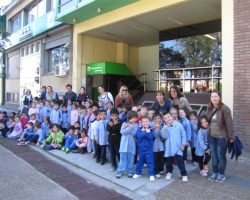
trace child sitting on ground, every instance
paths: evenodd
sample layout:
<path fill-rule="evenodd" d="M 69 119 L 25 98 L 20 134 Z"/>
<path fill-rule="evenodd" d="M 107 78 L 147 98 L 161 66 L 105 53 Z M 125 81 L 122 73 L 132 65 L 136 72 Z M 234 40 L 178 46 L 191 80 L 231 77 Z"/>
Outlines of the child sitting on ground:
<path fill-rule="evenodd" d="M 8 133 L 9 129 L 6 125 L 7 124 L 3 121 L 5 120 L 0 120 L 0 137 L 6 137 L 7 133 Z"/>
<path fill-rule="evenodd" d="M 143 118 L 142 116 L 142 128 L 140 128 L 137 130 L 136 137 L 138 146 L 138 150 L 139 160 L 137 161 L 136 174 L 133 175 L 133 178 L 136 179 L 140 177 L 141 176 L 144 163 L 146 160 L 147 164 L 150 178 L 150 181 L 154 181 L 155 180 L 154 175 L 155 175 L 154 168 L 153 148 L 154 138 L 154 131 L 149 127 L 150 125 L 150 119 L 148 116 L 144 116 Z"/>
<path fill-rule="evenodd" d="M 28 122 L 27 127 L 23 132 L 19 140 L 19 144 L 18 142 L 17 145 L 25 145 L 25 141 L 26 143 L 25 139 L 28 138 L 33 137 L 34 133 L 34 124 L 32 122 Z"/>
<path fill-rule="evenodd" d="M 45 141 L 42 146 L 44 150 L 47 150 L 60 149 L 62 145 L 63 139 L 64 134 L 63 133 L 59 128 L 60 127 L 56 124 L 53 124 L 52 127 L 52 133 L 51 131 L 50 135 Z"/>
<path fill-rule="evenodd" d="M 75 129 L 75 127 L 74 126 L 70 126 L 69 130 L 68 131 L 65 135 L 64 138 L 65 142 L 64 146 L 61 150 L 66 152 L 66 153 L 70 152 L 70 149 L 72 149 L 72 146 L 75 141 L 76 137 L 74 133 Z"/>
<path fill-rule="evenodd" d="M 20 123 L 20 119 L 17 115 L 15 118 L 15 121 L 13 123 L 13 127 L 14 127 L 12 132 L 8 135 L 8 139 L 12 139 L 14 140 L 19 139 L 22 134 L 23 131 L 21 121 Z"/>
<path fill-rule="evenodd" d="M 88 137 L 85 129 L 83 129 L 81 133 L 81 137 L 75 142 L 77 143 L 75 143 L 78 148 L 77 150 L 76 150 L 71 151 L 75 153 L 79 153 L 83 154 L 87 152 L 87 149 Z"/>

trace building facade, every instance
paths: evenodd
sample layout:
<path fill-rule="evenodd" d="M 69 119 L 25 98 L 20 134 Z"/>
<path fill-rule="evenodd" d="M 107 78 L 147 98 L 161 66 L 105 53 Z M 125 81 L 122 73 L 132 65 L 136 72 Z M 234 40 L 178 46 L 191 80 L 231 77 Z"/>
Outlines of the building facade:
<path fill-rule="evenodd" d="M 6 52 L 6 64 L 5 71 L 6 75 L 5 100 L 6 104 L 15 105 L 21 105 L 23 96 L 24 96 L 27 89 L 31 90 L 33 96 L 39 96 L 40 88 L 44 85 L 46 86 L 51 85 L 59 94 L 65 91 L 65 83 L 70 83 L 72 77 L 71 72 L 71 65 L 72 61 L 70 58 L 71 54 L 72 32 L 72 26 L 55 21 L 55 12 L 56 2 L 52 0 L 29 0 L 21 1 L 17 0 L 12 2 L 5 10 L 3 14 L 6 16 L 7 29 L 10 34 L 10 42 L 7 47 Z"/>
<path fill-rule="evenodd" d="M 162 38 L 177 38 L 210 33 L 217 31 L 222 31 L 222 101 L 229 106 L 233 112 L 235 132 L 241 137 L 246 149 L 250 150 L 250 108 L 247 104 L 250 92 L 249 77 L 249 73 L 247 69 L 249 61 L 249 28 L 250 2 L 243 0 L 207 0 L 201 1 L 191 0 L 170 0 L 166 1 L 132 0 L 121 1 L 113 0 L 64 0 L 46 1 L 46 10 L 50 10 L 49 2 L 53 3 L 54 17 L 53 27 L 30 40 L 30 31 L 26 24 L 34 18 L 25 17 L 25 9 L 30 7 L 30 13 L 34 12 L 30 6 L 33 1 L 25 1 L 7 12 L 7 21 L 14 22 L 8 26 L 12 32 L 21 31 L 23 35 L 19 35 L 19 44 L 13 45 L 7 50 L 8 63 L 6 85 L 6 99 L 17 103 L 28 79 L 26 75 L 29 67 L 23 68 L 32 60 L 34 70 L 32 77 L 36 77 L 39 70 L 39 86 L 53 82 L 56 90 L 61 91 L 67 82 L 72 82 L 74 91 L 77 91 L 82 85 L 86 86 L 86 72 L 88 64 L 102 62 L 110 62 L 126 64 L 130 70 L 135 75 L 146 73 L 147 90 L 155 92 L 157 84 L 154 80 L 155 75 L 153 70 L 159 68 L 159 43 Z M 63 78 L 56 78 L 51 72 L 53 67 L 49 62 L 53 48 L 68 47 L 71 56 L 68 75 Z M 68 61 L 61 61 L 61 63 L 68 63 Z M 20 60 L 19 64 L 14 61 Z M 63 55 L 65 50 L 61 50 Z"/>

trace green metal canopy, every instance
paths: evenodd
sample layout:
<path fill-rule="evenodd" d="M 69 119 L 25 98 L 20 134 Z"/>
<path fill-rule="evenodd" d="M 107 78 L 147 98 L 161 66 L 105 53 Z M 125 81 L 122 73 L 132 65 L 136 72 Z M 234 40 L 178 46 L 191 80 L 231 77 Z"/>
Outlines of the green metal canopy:
<path fill-rule="evenodd" d="M 87 66 L 87 70 L 86 74 L 89 75 L 95 75 L 106 74 L 121 75 L 125 75 L 129 76 L 133 75 L 129 68 L 124 64 L 109 62 L 98 62 L 100 63 L 96 63 L 88 64 Z"/>
<path fill-rule="evenodd" d="M 69 3 L 69 7 L 68 9 L 61 12 L 61 7 L 64 5 L 60 5 L 60 0 L 57 0 L 56 13 L 56 19 L 54 20 L 59 21 L 64 23 L 73 24 L 78 23 L 85 20 L 89 19 L 108 12 L 135 2 L 140 0 L 70 0 L 64 4 Z"/>

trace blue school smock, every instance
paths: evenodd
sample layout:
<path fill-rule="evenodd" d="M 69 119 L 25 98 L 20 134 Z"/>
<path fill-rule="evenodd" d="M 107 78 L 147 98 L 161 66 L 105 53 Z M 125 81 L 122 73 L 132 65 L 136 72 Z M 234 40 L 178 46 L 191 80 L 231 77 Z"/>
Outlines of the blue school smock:
<path fill-rule="evenodd" d="M 119 151 L 121 153 L 130 153 L 134 155 L 135 155 L 136 151 L 135 136 L 138 128 L 138 124 L 136 123 L 134 123 L 134 127 L 132 128 L 129 127 L 130 122 L 125 122 L 122 124 L 121 131 L 121 139 Z"/>
<path fill-rule="evenodd" d="M 61 127 L 65 129 L 68 129 L 69 127 L 70 121 L 70 117 L 68 111 L 64 112 L 62 112 L 61 123 Z"/>
<path fill-rule="evenodd" d="M 81 132 L 84 128 L 85 129 L 87 130 L 87 117 L 89 116 L 81 114 L 79 115 L 80 127 Z"/>
<path fill-rule="evenodd" d="M 41 125 L 41 128 L 44 134 L 44 136 L 45 138 L 49 136 L 50 133 L 49 128 L 50 125 L 45 123 L 44 121 Z"/>
<path fill-rule="evenodd" d="M 186 133 L 186 138 L 188 142 L 191 142 L 192 131 L 191 122 L 185 117 L 183 118 L 181 118 L 180 121 L 184 128 Z"/>
<path fill-rule="evenodd" d="M 197 134 L 198 130 L 198 121 L 194 121 L 196 122 L 191 122 L 192 131 L 191 140 L 191 148 L 196 148 L 197 136 L 198 132 Z"/>
<path fill-rule="evenodd" d="M 161 139 L 161 128 L 163 127 L 160 127 L 156 129 L 155 128 L 154 133 L 155 137 L 153 147 L 153 152 L 157 152 L 164 151 L 164 144 Z"/>
<path fill-rule="evenodd" d="M 205 150 L 208 149 L 207 131 L 207 130 L 200 128 L 202 129 L 199 129 L 197 137 L 196 147 L 195 154 L 198 156 L 203 156 L 205 154 Z"/>
<path fill-rule="evenodd" d="M 97 123 L 96 130 L 94 134 L 95 136 L 95 140 L 98 141 L 99 145 L 108 145 L 108 134 L 106 126 L 107 126 L 108 121 L 106 120 L 99 120 Z"/>
<path fill-rule="evenodd" d="M 41 128 L 35 131 L 35 135 L 38 135 L 39 136 L 37 142 L 41 143 L 42 142 L 45 140 L 45 135 Z"/>
<path fill-rule="evenodd" d="M 164 127 L 161 131 L 161 134 L 162 136 L 165 140 L 165 146 L 164 157 L 172 157 L 176 155 L 184 156 L 183 155 L 183 151 L 181 150 L 181 146 L 185 146 L 187 143 L 186 137 L 186 133 L 181 123 L 180 123 L 176 121 L 173 123 L 174 124 L 167 127 L 168 128 Z"/>
<path fill-rule="evenodd" d="M 54 124 L 60 125 L 61 123 L 61 114 L 62 116 L 61 111 L 60 109 L 55 110 L 54 107 L 51 112 L 50 119 L 51 123 Z"/>

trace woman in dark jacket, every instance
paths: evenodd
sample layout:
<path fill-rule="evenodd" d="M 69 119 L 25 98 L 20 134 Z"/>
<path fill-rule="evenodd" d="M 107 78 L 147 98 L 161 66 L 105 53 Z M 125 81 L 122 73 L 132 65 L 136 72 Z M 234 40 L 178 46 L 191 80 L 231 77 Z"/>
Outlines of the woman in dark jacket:
<path fill-rule="evenodd" d="M 89 98 L 86 93 L 85 87 L 81 87 L 79 93 L 77 97 L 77 103 L 78 101 L 79 105 L 82 105 L 82 102 L 86 102 Z"/>
<path fill-rule="evenodd" d="M 119 105 L 127 106 L 131 108 L 132 108 L 134 104 L 132 96 L 129 94 L 128 89 L 126 86 L 121 86 L 119 92 L 119 93 L 115 98 L 115 107 L 117 107 Z"/>
<path fill-rule="evenodd" d="M 156 100 L 152 107 L 152 109 L 154 109 L 156 113 L 158 113 L 162 115 L 168 112 L 169 112 L 169 111 L 172 106 L 171 102 L 170 100 L 165 98 L 164 93 L 161 91 L 157 91 L 156 94 Z"/>
<path fill-rule="evenodd" d="M 208 180 L 217 182 L 221 183 L 225 180 L 226 158 L 226 154 L 228 142 L 233 143 L 234 139 L 233 122 L 231 112 L 228 106 L 222 103 L 220 93 L 217 91 L 212 91 L 211 96 L 210 102 L 208 105 L 207 115 L 209 122 L 208 135 L 208 139 L 209 147 L 211 152 L 212 160 L 212 174 Z"/>

